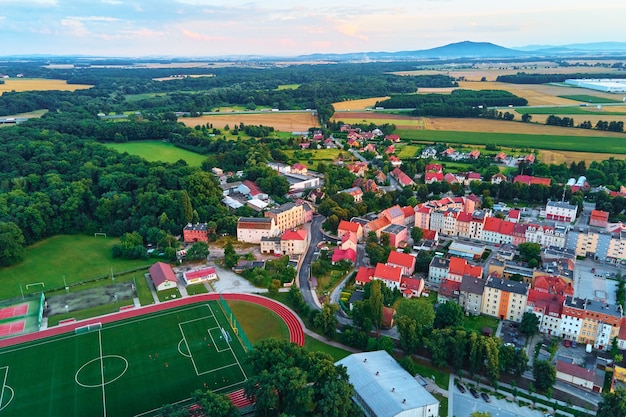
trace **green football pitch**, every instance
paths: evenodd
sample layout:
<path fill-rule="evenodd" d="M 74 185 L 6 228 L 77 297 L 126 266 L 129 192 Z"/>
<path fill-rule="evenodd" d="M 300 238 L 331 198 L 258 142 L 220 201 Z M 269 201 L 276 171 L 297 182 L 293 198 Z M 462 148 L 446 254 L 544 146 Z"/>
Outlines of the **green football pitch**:
<path fill-rule="evenodd" d="M 151 415 L 162 405 L 186 400 L 197 389 L 226 393 L 241 388 L 249 372 L 244 360 L 246 352 L 230 325 L 217 301 L 209 301 L 103 325 L 99 328 L 89 330 L 78 328 L 76 332 L 0 349 L 0 416 L 126 416 Z"/>

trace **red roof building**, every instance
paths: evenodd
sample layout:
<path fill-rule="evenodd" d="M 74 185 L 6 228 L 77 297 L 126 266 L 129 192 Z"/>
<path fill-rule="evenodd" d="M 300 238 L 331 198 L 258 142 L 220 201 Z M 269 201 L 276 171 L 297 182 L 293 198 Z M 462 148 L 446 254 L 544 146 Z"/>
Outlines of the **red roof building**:
<path fill-rule="evenodd" d="M 347 233 L 354 233 L 359 241 L 363 236 L 363 228 L 361 224 L 354 222 L 350 222 L 345 220 L 341 220 L 339 224 L 337 234 L 340 239 Z"/>
<path fill-rule="evenodd" d="M 335 264 L 343 260 L 351 261 L 354 265 L 356 262 L 356 251 L 350 248 L 344 250 L 340 248 L 336 248 L 333 253 L 331 260 L 332 264 Z"/>
<path fill-rule="evenodd" d="M 483 274 L 483 268 L 477 265 L 473 265 L 469 263 L 465 259 L 452 256 L 450 257 L 448 273 L 448 279 L 451 280 L 461 282 L 464 275 L 466 275 L 477 278 L 482 278 Z"/>
<path fill-rule="evenodd" d="M 151 277 L 155 287 L 157 291 L 160 291 L 177 287 L 177 279 L 175 274 L 170 265 L 162 262 L 157 262 L 149 268 L 149 273 Z"/>
<path fill-rule="evenodd" d="M 402 277 L 400 284 L 400 290 L 405 298 L 420 297 L 424 289 L 425 284 L 423 279 L 416 278 Z"/>
<path fill-rule="evenodd" d="M 385 140 L 389 140 L 393 142 L 399 142 L 400 140 L 400 136 L 397 134 L 390 134 L 385 136 Z"/>
<path fill-rule="evenodd" d="M 551 184 L 551 179 L 549 178 L 542 178 L 526 175 L 517 175 L 514 179 L 514 183 L 521 182 L 529 185 L 536 184 L 548 186 L 552 185 Z"/>
<path fill-rule="evenodd" d="M 479 150 L 472 150 L 468 155 L 469 158 L 472 159 L 477 159 L 479 158 L 481 153 L 480 152 Z"/>
<path fill-rule="evenodd" d="M 563 296 L 574 296 L 574 289 L 571 283 L 567 281 L 561 277 L 557 276 L 536 276 L 534 278 L 533 287 L 536 291 L 548 294 Z"/>
<path fill-rule="evenodd" d="M 430 184 L 436 182 L 440 182 L 444 180 L 444 174 L 441 172 L 429 172 L 425 173 L 425 182 L 426 184 Z"/>
<path fill-rule="evenodd" d="M 206 282 L 218 279 L 215 268 L 210 267 L 208 268 L 204 268 L 199 270 L 184 272 L 183 275 L 186 285 L 197 284 L 197 283 Z"/>
<path fill-rule="evenodd" d="M 391 289 L 397 288 L 399 289 L 400 282 L 402 277 L 402 268 L 397 267 L 393 266 L 388 266 L 382 263 L 378 263 L 375 268 L 373 279 L 378 279 L 382 281 Z"/>
<path fill-rule="evenodd" d="M 458 303 L 460 291 L 461 282 L 447 279 L 443 279 L 440 284 L 438 292 L 438 302 L 444 302 L 453 301 Z"/>
<path fill-rule="evenodd" d="M 606 227 L 608 223 L 609 216 L 609 212 L 604 211 L 600 210 L 592 210 L 589 223 L 590 226 Z"/>
<path fill-rule="evenodd" d="M 443 172 L 443 168 L 442 164 L 427 164 L 425 167 L 425 172 L 432 172 L 439 173 Z"/>
<path fill-rule="evenodd" d="M 358 285 L 363 286 L 368 283 L 370 282 L 374 275 L 375 269 L 362 266 L 363 267 L 360 267 L 356 275 L 355 280 L 355 284 Z"/>
<path fill-rule="evenodd" d="M 416 263 L 416 258 L 409 254 L 401 252 L 395 251 L 391 251 L 388 256 L 387 263 L 388 266 L 394 266 L 402 268 L 402 274 L 411 276 L 414 272 Z"/>
<path fill-rule="evenodd" d="M 404 187 L 415 184 L 413 180 L 411 178 L 398 168 L 395 168 L 391 173 L 402 186 Z"/>

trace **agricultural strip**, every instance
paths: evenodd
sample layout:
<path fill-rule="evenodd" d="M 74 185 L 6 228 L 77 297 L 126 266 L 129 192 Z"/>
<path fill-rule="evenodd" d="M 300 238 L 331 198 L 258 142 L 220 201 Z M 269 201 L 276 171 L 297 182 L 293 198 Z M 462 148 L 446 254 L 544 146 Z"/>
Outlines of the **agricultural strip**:
<path fill-rule="evenodd" d="M 4 84 L 0 84 L 0 94 L 5 92 L 16 91 L 14 92 L 35 91 L 47 91 L 51 90 L 72 91 L 91 88 L 93 85 L 75 84 L 68 84 L 65 80 L 43 79 L 31 79 L 17 78 L 15 79 L 5 79 Z"/>
<path fill-rule="evenodd" d="M 124 143 L 107 143 L 106 146 L 114 149 L 121 153 L 126 152 L 132 155 L 135 155 L 152 162 L 162 161 L 160 162 L 174 163 L 180 160 L 186 161 L 188 165 L 198 167 L 207 158 L 203 155 L 199 154 L 177 147 L 171 143 L 160 141 L 133 141 Z"/>
<path fill-rule="evenodd" d="M 247 113 L 208 115 L 191 118 L 179 118 L 178 120 L 189 127 L 194 127 L 200 125 L 213 124 L 214 128 L 222 129 L 227 125 L 231 128 L 242 123 L 245 125 L 257 125 L 270 126 L 277 130 L 285 132 L 299 132 L 306 131 L 311 127 L 319 127 L 319 122 L 316 116 L 309 112 L 288 112 L 265 112 L 261 113 Z"/>

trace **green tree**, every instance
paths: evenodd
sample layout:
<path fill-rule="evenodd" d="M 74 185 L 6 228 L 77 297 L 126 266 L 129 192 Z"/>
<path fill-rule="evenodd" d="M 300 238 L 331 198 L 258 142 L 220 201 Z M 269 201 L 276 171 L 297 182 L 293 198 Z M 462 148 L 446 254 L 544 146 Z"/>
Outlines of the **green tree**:
<path fill-rule="evenodd" d="M 598 417 L 609 417 L 626 416 L 626 388 L 620 387 L 617 387 L 614 392 L 607 392 L 602 394 L 602 400 L 599 405 L 596 415 Z"/>
<path fill-rule="evenodd" d="M 208 243 L 202 241 L 198 241 L 193 244 L 187 251 L 186 257 L 190 260 L 206 260 L 209 254 L 209 248 Z"/>
<path fill-rule="evenodd" d="M 453 302 L 443 303 L 438 306 L 435 312 L 435 316 L 433 326 L 437 329 L 452 327 L 462 326 L 464 321 L 464 315 L 462 307 L 458 304 Z"/>
<path fill-rule="evenodd" d="M 237 407 L 230 401 L 229 397 L 223 394 L 218 394 L 208 390 L 205 392 L 197 390 L 192 395 L 193 401 L 200 406 L 203 414 L 207 416 L 224 417 L 237 417 L 241 415 Z"/>
<path fill-rule="evenodd" d="M 484 412 L 476 411 L 471 414 L 470 413 L 470 417 L 492 417 L 492 414 L 489 412 Z"/>
<path fill-rule="evenodd" d="M 500 371 L 499 354 L 499 348 L 498 344 L 494 338 L 490 337 L 483 337 L 483 342 L 485 357 L 485 363 L 487 374 L 489 380 L 495 383 L 499 380 Z"/>
<path fill-rule="evenodd" d="M 411 236 L 415 244 L 419 242 L 423 237 L 424 236 L 424 232 L 421 228 L 417 227 L 413 227 L 411 230 Z"/>
<path fill-rule="evenodd" d="M 369 311 L 371 315 L 372 322 L 377 331 L 379 335 L 382 323 L 383 313 L 383 298 L 381 289 L 382 281 L 377 279 L 372 281 L 371 280 L 370 295 L 368 301 Z"/>
<path fill-rule="evenodd" d="M 407 355 L 413 354 L 419 345 L 421 339 L 421 335 L 416 321 L 409 317 L 405 316 L 401 316 L 396 319 L 396 324 L 399 335 L 400 346 Z"/>
<path fill-rule="evenodd" d="M 20 262 L 24 259 L 25 251 L 24 247 L 25 239 L 21 230 L 14 222 L 0 222 L 0 266 L 9 266 Z"/>
<path fill-rule="evenodd" d="M 545 360 L 536 360 L 533 365 L 533 374 L 535 381 L 535 386 L 539 391 L 544 392 L 552 388 L 556 380 L 556 369 L 549 361 Z"/>
<path fill-rule="evenodd" d="M 538 243 L 530 242 L 526 242 L 518 245 L 518 250 L 522 259 L 526 262 L 532 261 L 530 260 L 534 259 L 540 262 L 541 247 Z"/>
<path fill-rule="evenodd" d="M 338 309 L 338 305 L 334 304 L 325 303 L 322 308 L 321 313 L 316 316 L 314 322 L 315 326 L 321 329 L 323 335 L 330 339 L 335 335 L 338 322 L 336 315 Z"/>
<path fill-rule="evenodd" d="M 536 334 L 538 330 L 539 323 L 539 319 L 534 313 L 530 312 L 525 312 L 522 317 L 519 329 L 520 333 L 526 336 L 529 338 Z"/>
<path fill-rule="evenodd" d="M 237 264 L 239 259 L 239 255 L 236 252 L 232 243 L 232 242 L 228 241 L 224 248 L 224 262 L 225 266 L 229 268 L 233 268 Z"/>

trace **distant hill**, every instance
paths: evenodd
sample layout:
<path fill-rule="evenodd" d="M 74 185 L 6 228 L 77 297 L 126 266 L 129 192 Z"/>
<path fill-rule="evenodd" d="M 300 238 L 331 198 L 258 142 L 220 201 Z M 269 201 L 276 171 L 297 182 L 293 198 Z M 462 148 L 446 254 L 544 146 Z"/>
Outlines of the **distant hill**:
<path fill-rule="evenodd" d="M 626 52 L 626 42 L 594 42 L 592 43 L 582 43 L 561 45 L 557 46 L 551 45 L 529 45 L 515 48 L 518 50 L 524 51 L 541 52 L 541 53 L 552 52 L 563 54 L 564 53 L 570 53 L 578 51 L 610 53 L 615 52 L 622 53 Z"/>

